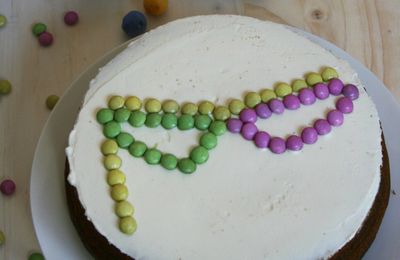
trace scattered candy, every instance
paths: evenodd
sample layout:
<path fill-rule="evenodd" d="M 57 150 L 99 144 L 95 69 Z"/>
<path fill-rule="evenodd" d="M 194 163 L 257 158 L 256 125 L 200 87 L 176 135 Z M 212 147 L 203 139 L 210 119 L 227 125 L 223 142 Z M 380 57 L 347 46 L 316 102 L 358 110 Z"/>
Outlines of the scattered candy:
<path fill-rule="evenodd" d="M 5 26 L 7 23 L 7 18 L 3 15 L 0 14 L 0 28 Z"/>
<path fill-rule="evenodd" d="M 157 16 L 164 14 L 166 12 L 168 5 L 168 0 L 144 0 L 143 5 L 144 3 L 144 8 L 148 14 L 154 15 Z"/>
<path fill-rule="evenodd" d="M 109 171 L 107 175 L 107 183 L 111 186 L 113 186 L 117 184 L 124 184 L 126 180 L 125 174 L 119 170 L 118 169 L 114 169 L 114 170 Z"/>
<path fill-rule="evenodd" d="M 284 83 L 281 83 L 277 85 L 275 89 L 275 92 L 278 97 L 285 97 L 285 96 L 290 94 L 292 93 L 292 89 L 288 84 Z"/>
<path fill-rule="evenodd" d="M 134 233 L 135 232 L 137 228 L 137 224 L 135 219 L 133 217 L 129 216 L 127 217 L 121 218 L 119 222 L 119 227 L 122 232 L 129 235 Z"/>
<path fill-rule="evenodd" d="M 55 106 L 57 103 L 59 99 L 60 98 L 56 95 L 51 95 L 47 97 L 46 101 L 46 105 L 48 109 L 52 110 Z"/>
<path fill-rule="evenodd" d="M 196 169 L 197 168 L 195 163 L 190 159 L 189 158 L 186 158 L 179 160 L 178 164 L 178 168 L 182 173 L 189 174 L 193 173 Z"/>
<path fill-rule="evenodd" d="M 5 235 L 0 229 L 0 246 L 2 246 L 5 242 L 6 240 Z"/>
<path fill-rule="evenodd" d="M 37 37 L 39 37 L 39 35 L 45 32 L 46 32 L 47 28 L 48 27 L 44 24 L 42 23 L 35 23 L 32 27 L 32 33 Z"/>
<path fill-rule="evenodd" d="M 244 101 L 246 105 L 247 106 L 251 108 L 255 107 L 255 106 L 261 102 L 261 97 L 258 93 L 254 92 L 249 92 L 245 97 L 245 101 Z"/>
<path fill-rule="evenodd" d="M 111 196 L 113 200 L 118 201 L 122 201 L 127 199 L 128 195 L 128 191 L 127 187 L 123 184 L 116 184 L 111 187 Z"/>
<path fill-rule="evenodd" d="M 53 41 L 53 35 L 51 33 L 47 32 L 44 32 L 40 34 L 38 39 L 41 46 L 46 47 L 52 45 Z"/>
<path fill-rule="evenodd" d="M 15 182 L 9 179 L 5 179 L 7 180 L 3 180 L 0 185 L 0 190 L 3 194 L 7 196 L 11 195 L 15 192 L 16 188 Z"/>
<path fill-rule="evenodd" d="M 146 17 L 140 12 L 138 11 L 132 11 L 125 15 L 123 19 L 122 24 L 122 28 L 125 33 L 130 37 L 135 37 L 142 34 L 146 31 L 147 23 Z"/>
<path fill-rule="evenodd" d="M 66 25 L 72 26 L 78 23 L 79 19 L 78 13 L 74 11 L 69 11 L 65 13 L 64 17 L 64 21 Z"/>
<path fill-rule="evenodd" d="M 169 154 L 163 154 L 161 158 L 160 164 L 166 169 L 168 170 L 172 170 L 176 168 L 177 166 L 178 160 L 175 155 Z"/>
<path fill-rule="evenodd" d="M 134 213 L 134 208 L 131 203 L 130 203 L 127 201 L 121 201 L 117 203 L 115 209 L 116 215 L 122 218 L 125 217 L 132 216 Z"/>
<path fill-rule="evenodd" d="M 45 257 L 40 253 L 35 252 L 35 253 L 30 254 L 28 258 L 28 260 L 45 260 Z"/>
<path fill-rule="evenodd" d="M 142 102 L 141 101 L 138 97 L 134 96 L 130 96 L 125 100 L 125 104 L 126 108 L 132 111 L 140 110 L 142 106 Z"/>
<path fill-rule="evenodd" d="M 161 152 L 158 150 L 154 148 L 150 149 L 148 149 L 144 154 L 145 161 L 149 164 L 153 164 L 151 165 L 158 164 L 160 162 L 161 158 Z"/>
<path fill-rule="evenodd" d="M 132 144 L 131 144 L 129 148 L 129 152 L 132 156 L 136 157 L 140 157 L 143 156 L 147 149 L 147 148 L 146 144 L 140 141 L 137 141 Z"/>
<path fill-rule="evenodd" d="M 12 86 L 10 82 L 7 80 L 3 79 L 1 80 L 0 81 L 0 95 L 6 95 L 10 93 L 12 88 Z"/>

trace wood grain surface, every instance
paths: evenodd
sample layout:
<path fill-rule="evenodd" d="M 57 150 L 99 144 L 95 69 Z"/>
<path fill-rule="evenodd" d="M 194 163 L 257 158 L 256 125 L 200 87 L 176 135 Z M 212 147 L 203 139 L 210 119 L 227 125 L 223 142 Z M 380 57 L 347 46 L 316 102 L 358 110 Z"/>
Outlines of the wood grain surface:
<path fill-rule="evenodd" d="M 0 180 L 11 177 L 17 184 L 17 193 L 10 197 L 0 196 L 0 229 L 5 233 L 7 241 L 0 249 L 0 259 L 25 259 L 31 250 L 40 250 L 34 231 L 31 217 L 29 201 L 29 186 L 31 165 L 34 154 L 34 149 L 43 126 L 50 112 L 45 106 L 46 97 L 51 94 L 62 95 L 74 79 L 89 65 L 109 50 L 127 40 L 120 29 L 121 19 L 130 9 L 143 10 L 142 1 L 130 0 L 0 0 L 0 14 L 7 16 L 8 24 L 0 30 L 0 78 L 8 79 L 13 85 L 12 93 L 7 96 L 0 96 Z M 295 0 L 170 0 L 170 6 L 167 13 L 161 17 L 149 17 L 149 29 L 178 18 L 195 15 L 220 13 L 227 14 L 241 14 L 291 25 L 318 35 L 344 49 L 375 73 L 385 84 L 399 101 L 400 99 L 400 47 L 400 0 L 353 0 L 349 1 Z M 31 24 L 39 21 L 46 24 L 55 37 L 54 45 L 48 48 L 41 48 L 31 32 Z M 80 23 L 74 27 L 67 27 L 63 22 L 63 13 L 68 10 L 76 10 L 80 15 Z"/>

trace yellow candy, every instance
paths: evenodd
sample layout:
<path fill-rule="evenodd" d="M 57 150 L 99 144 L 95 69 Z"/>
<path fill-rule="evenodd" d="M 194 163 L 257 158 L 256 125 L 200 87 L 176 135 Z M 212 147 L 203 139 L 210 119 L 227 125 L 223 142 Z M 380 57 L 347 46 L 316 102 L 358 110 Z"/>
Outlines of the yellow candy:
<path fill-rule="evenodd" d="M 126 108 L 132 111 L 140 110 L 142 106 L 142 102 L 141 101 L 138 97 L 134 96 L 131 96 L 126 99 L 125 104 Z"/>
<path fill-rule="evenodd" d="M 113 110 L 116 110 L 123 107 L 125 102 L 124 98 L 121 96 L 115 96 L 111 97 L 111 98 L 108 103 L 109 108 Z"/>
<path fill-rule="evenodd" d="M 121 167 L 122 161 L 120 157 L 114 154 L 108 154 L 104 159 L 104 165 L 107 170 L 119 169 Z"/>
<path fill-rule="evenodd" d="M 124 173 L 117 169 L 116 169 L 109 171 L 107 175 L 107 183 L 111 186 L 118 184 L 124 184 L 126 179 Z"/>
<path fill-rule="evenodd" d="M 229 105 L 229 109 L 232 114 L 238 115 L 245 107 L 245 105 L 243 101 L 236 99 L 234 99 L 230 101 Z"/>
<path fill-rule="evenodd" d="M 223 106 L 219 106 L 215 108 L 213 112 L 213 115 L 216 120 L 219 120 L 224 121 L 230 118 L 231 115 L 229 109 L 227 107 Z"/>
<path fill-rule="evenodd" d="M 4 233 L 0 230 L 0 246 L 4 244 L 6 240 Z"/>
<path fill-rule="evenodd" d="M 136 230 L 137 229 L 137 225 L 136 220 L 132 217 L 128 216 L 128 217 L 121 218 L 119 222 L 119 227 L 122 232 L 129 235 L 134 233 Z"/>
<path fill-rule="evenodd" d="M 248 107 L 252 108 L 254 107 L 261 102 L 261 97 L 258 93 L 254 92 L 250 92 L 246 94 L 245 99 L 245 103 Z"/>
<path fill-rule="evenodd" d="M 199 113 L 203 115 L 208 115 L 212 113 L 214 109 L 214 104 L 208 101 L 204 101 L 199 104 L 198 109 Z"/>
<path fill-rule="evenodd" d="M 333 78 L 338 78 L 338 74 L 336 70 L 335 69 L 330 67 L 326 67 L 323 71 L 322 73 L 322 77 L 324 81 L 328 81 Z"/>
<path fill-rule="evenodd" d="M 122 201 L 127 199 L 128 195 L 128 191 L 127 187 L 123 184 L 117 184 L 113 186 L 112 185 L 111 192 L 111 196 L 113 200 L 118 201 Z"/>
<path fill-rule="evenodd" d="M 161 105 L 160 101 L 157 100 L 152 98 L 147 101 L 145 105 L 145 110 L 149 113 L 157 113 L 161 111 Z"/>
<path fill-rule="evenodd" d="M 312 86 L 318 83 L 323 82 L 323 80 L 320 74 L 316 73 L 309 73 L 306 78 L 306 81 L 309 86 Z"/>
<path fill-rule="evenodd" d="M 60 98 L 56 95 L 51 95 L 47 97 L 46 101 L 46 105 L 48 108 L 48 109 L 52 110 L 55 106 L 57 103 L 59 99 Z"/>
<path fill-rule="evenodd" d="M 113 140 L 106 140 L 102 143 L 101 148 L 101 152 L 104 154 L 102 155 L 116 154 L 118 150 L 118 144 Z"/>
<path fill-rule="evenodd" d="M 158 16 L 161 15 L 166 12 L 168 5 L 168 0 L 144 0 L 143 4 L 146 11 L 148 13 L 152 15 Z"/>
<path fill-rule="evenodd" d="M 292 89 L 288 84 L 284 83 L 281 83 L 277 85 L 275 89 L 275 92 L 278 97 L 283 97 L 292 93 Z"/>
<path fill-rule="evenodd" d="M 134 208 L 131 203 L 130 203 L 127 201 L 121 201 L 116 204 L 115 211 L 117 215 L 117 216 L 122 217 L 132 216 L 134 213 Z"/>
<path fill-rule="evenodd" d="M 270 89 L 265 89 L 261 91 L 260 94 L 262 102 L 266 103 L 267 102 L 272 99 L 276 98 L 277 97 L 274 91 Z"/>
<path fill-rule="evenodd" d="M 165 113 L 174 113 L 178 112 L 179 108 L 179 104 L 176 101 L 172 100 L 168 100 L 164 102 L 163 101 L 162 108 Z"/>
<path fill-rule="evenodd" d="M 301 79 L 297 79 L 295 80 L 294 80 L 292 84 L 292 88 L 294 92 L 298 92 L 302 89 L 308 87 L 308 86 L 305 80 Z"/>
<path fill-rule="evenodd" d="M 187 103 L 183 105 L 182 110 L 181 109 L 182 114 L 195 115 L 197 113 L 198 109 L 197 105 L 193 103 Z"/>

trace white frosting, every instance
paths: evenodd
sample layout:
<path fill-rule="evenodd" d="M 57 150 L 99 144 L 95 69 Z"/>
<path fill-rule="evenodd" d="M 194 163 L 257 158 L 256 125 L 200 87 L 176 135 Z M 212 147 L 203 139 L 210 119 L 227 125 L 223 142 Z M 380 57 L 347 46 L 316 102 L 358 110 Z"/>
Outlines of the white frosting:
<path fill-rule="evenodd" d="M 311 259 L 328 257 L 351 239 L 368 213 L 378 189 L 380 178 L 381 152 L 379 119 L 373 103 L 363 89 L 355 73 L 346 62 L 335 57 L 329 52 L 281 25 L 246 17 L 217 15 L 193 17 L 172 22 L 143 35 L 102 69 L 91 84 L 74 129 L 71 133 L 67 153 L 71 169 L 68 181 L 77 188 L 80 200 L 88 217 L 100 233 L 123 252 L 137 259 Z M 132 237 L 122 234 L 118 229 L 116 216 L 113 210 L 114 203 L 110 197 L 99 146 L 103 140 L 102 127 L 96 122 L 95 115 L 98 108 L 105 107 L 109 96 L 116 94 L 124 96 L 135 95 L 142 98 L 174 99 L 181 102 L 208 100 L 225 105 L 230 98 L 241 98 L 247 92 L 270 88 L 278 81 L 290 81 L 328 65 L 336 68 L 345 82 L 356 83 L 360 88 L 360 98 L 355 101 L 355 112 L 346 116 L 344 125 L 334 129 L 328 136 L 320 137 L 315 145 L 306 145 L 302 151 L 275 155 L 267 150 L 261 150 L 238 135 L 227 133 L 218 139 L 219 145 L 210 152 L 210 159 L 192 175 L 184 175 L 177 170 L 169 172 L 158 166 L 149 166 L 141 159 L 134 158 L 125 150 L 118 152 L 123 161 L 122 171 L 126 173 L 130 195 L 128 200 L 135 206 L 138 229 Z M 259 127 L 275 135 L 286 136 L 292 133 L 298 133 L 303 125 L 311 125 L 316 118 L 324 117 L 328 109 L 334 107 L 334 97 L 324 101 L 317 101 L 314 105 L 285 113 L 257 123 Z M 198 141 L 199 132 L 143 128 L 133 129 L 127 124 L 122 127 L 139 139 L 179 156 L 185 156 Z"/>

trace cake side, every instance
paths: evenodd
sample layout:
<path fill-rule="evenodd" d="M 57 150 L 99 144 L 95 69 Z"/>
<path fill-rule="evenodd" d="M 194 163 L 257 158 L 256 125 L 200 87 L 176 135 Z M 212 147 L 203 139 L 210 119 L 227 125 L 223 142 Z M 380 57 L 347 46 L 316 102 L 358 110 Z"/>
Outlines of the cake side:
<path fill-rule="evenodd" d="M 230 16 L 207 16 L 190 18 L 174 22 L 153 31 L 134 42 L 103 69 L 92 83 L 74 130 L 71 134 L 68 155 L 71 167 L 69 180 L 76 188 L 86 216 L 107 240 L 132 257 L 150 257 L 154 259 L 167 255 L 193 258 L 222 257 L 215 246 L 235 248 L 231 256 L 241 257 L 246 248 L 254 253 L 251 257 L 268 256 L 286 258 L 294 257 L 303 258 L 327 256 L 334 253 L 353 237 L 368 213 L 379 187 L 381 158 L 379 119 L 375 107 L 363 89 L 359 79 L 349 65 L 315 44 L 279 25 L 244 17 Z M 108 96 L 115 94 L 125 96 L 136 95 L 142 98 L 175 99 L 180 102 L 208 100 L 224 105 L 231 98 L 240 98 L 244 93 L 272 87 L 278 81 L 290 81 L 327 65 L 335 67 L 344 81 L 356 84 L 360 89 L 360 99 L 355 102 L 355 112 L 346 117 L 344 125 L 297 154 L 290 153 L 279 156 L 257 149 L 249 143 L 229 135 L 223 136 L 207 165 L 201 166 L 194 176 L 165 173 L 162 169 L 151 169 L 143 162 L 132 159 L 128 153 L 122 153 L 127 182 L 132 193 L 129 198 L 137 208 L 138 232 L 131 238 L 119 233 L 116 227 L 113 206 L 105 180 L 101 154 L 97 152 L 103 139 L 101 129 L 94 119 L 95 112 L 106 103 Z M 300 126 L 307 125 L 325 114 L 326 110 L 334 105 L 334 97 L 315 105 L 258 123 L 273 135 L 297 133 Z M 165 150 L 183 156 L 196 138 L 196 132 L 180 133 L 176 131 L 168 133 L 154 129 L 130 129 L 123 129 Z M 205 239 L 208 243 L 209 252 L 198 252 L 192 249 Z M 197 236 L 187 237 L 196 225 Z M 155 249 L 154 240 L 162 241 Z M 239 231 L 244 237 L 234 236 Z M 260 241 L 269 245 L 265 249 Z M 163 212 L 163 218 L 159 218 L 159 212 Z M 222 246 L 215 241 L 223 241 Z"/>

